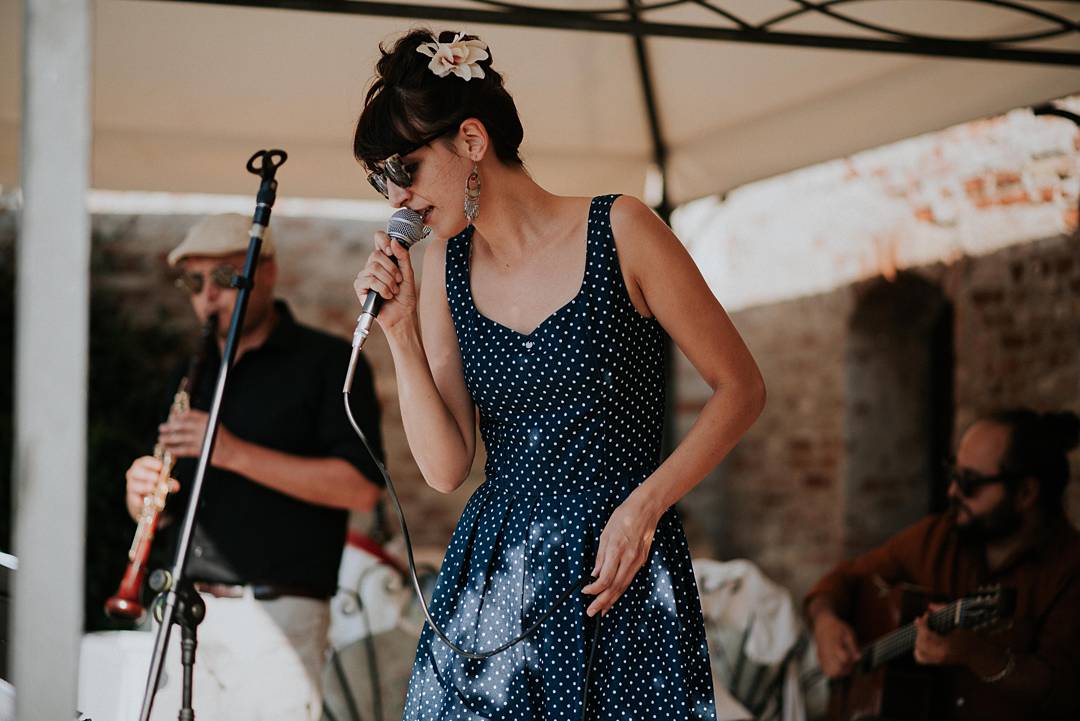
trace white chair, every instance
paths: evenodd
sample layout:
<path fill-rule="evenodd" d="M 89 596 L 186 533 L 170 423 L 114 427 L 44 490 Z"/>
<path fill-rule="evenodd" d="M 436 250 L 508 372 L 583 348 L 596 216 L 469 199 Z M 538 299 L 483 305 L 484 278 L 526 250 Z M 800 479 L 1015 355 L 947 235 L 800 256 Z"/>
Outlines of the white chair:
<path fill-rule="evenodd" d="M 350 533 L 340 567 L 338 592 L 331 601 L 330 656 L 323 673 L 324 717 L 325 721 L 388 721 L 402 716 L 407 685 L 423 620 L 410 579 L 396 556 L 360 534 Z M 437 573 L 438 561 L 421 563 L 418 570 L 428 596 Z M 432 558 L 431 554 L 417 554 L 426 559 Z"/>
<path fill-rule="evenodd" d="M 743 718 L 806 721 L 806 710 L 799 679 L 799 662 L 807 647 L 808 638 L 799 614 L 789 592 L 766 577 L 752 562 L 740 559 L 724 562 L 697 558 L 693 561 L 709 643 L 715 683 L 726 690 L 750 712 Z"/>
<path fill-rule="evenodd" d="M 85 718 L 104 721 L 138 721 L 155 639 L 155 633 L 147 631 L 102 631 L 85 634 L 81 640 L 78 691 L 78 708 Z"/>

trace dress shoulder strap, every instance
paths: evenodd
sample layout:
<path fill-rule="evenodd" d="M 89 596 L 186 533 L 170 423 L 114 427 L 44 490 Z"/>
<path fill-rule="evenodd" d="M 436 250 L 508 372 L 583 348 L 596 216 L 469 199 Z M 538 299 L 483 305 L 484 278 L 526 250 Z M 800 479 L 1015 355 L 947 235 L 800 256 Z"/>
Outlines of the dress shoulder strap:
<path fill-rule="evenodd" d="M 471 225 L 447 240 L 445 262 L 445 284 L 448 297 L 461 294 L 467 290 L 467 281 L 469 249 L 473 228 Z"/>
<path fill-rule="evenodd" d="M 468 268 L 469 252 L 473 230 L 473 226 L 469 225 L 464 230 L 448 239 L 446 247 L 444 280 L 447 297 L 455 325 L 459 324 L 462 319 L 462 314 L 469 306 Z"/>

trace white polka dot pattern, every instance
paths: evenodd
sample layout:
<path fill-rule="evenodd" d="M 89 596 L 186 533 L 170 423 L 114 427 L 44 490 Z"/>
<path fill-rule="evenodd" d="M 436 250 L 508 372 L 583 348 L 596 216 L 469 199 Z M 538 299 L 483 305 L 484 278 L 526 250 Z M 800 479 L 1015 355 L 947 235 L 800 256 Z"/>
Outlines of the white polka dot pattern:
<path fill-rule="evenodd" d="M 455 642 L 474 651 L 493 648 L 520 634 L 591 568 L 599 537 L 612 510 L 658 466 L 664 405 L 662 331 L 657 321 L 640 316 L 630 300 L 620 270 L 610 223 L 610 208 L 617 196 L 600 196 L 590 203 L 584 280 L 577 296 L 525 335 L 483 316 L 474 306 L 469 283 L 471 227 L 447 242 L 446 289 L 464 366 L 465 381 L 480 413 L 480 429 L 487 451 L 486 480 L 467 503 L 450 543 L 431 604 L 432 616 Z M 590 686 L 589 719 L 714 720 L 713 696 L 703 624 L 687 546 L 677 512 L 669 511 L 659 523 L 650 556 L 622 598 L 606 616 Z M 403 718 L 409 721 L 476 721 L 480 719 L 575 721 L 582 718 L 581 699 L 592 622 L 584 613 L 590 598 L 576 593 L 530 638 L 494 658 L 478 661 L 457 657 L 425 626 L 419 644 Z"/>

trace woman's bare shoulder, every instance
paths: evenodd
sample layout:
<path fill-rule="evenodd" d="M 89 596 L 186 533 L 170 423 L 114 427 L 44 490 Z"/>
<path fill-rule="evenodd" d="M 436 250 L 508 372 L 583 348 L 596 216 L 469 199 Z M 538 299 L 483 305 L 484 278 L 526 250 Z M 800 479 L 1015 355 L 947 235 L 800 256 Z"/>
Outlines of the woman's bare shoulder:
<path fill-rule="evenodd" d="M 678 255 L 685 254 L 685 249 L 669 227 L 657 214 L 653 209 L 634 196 L 622 195 L 615 200 L 610 209 L 610 221 L 613 235 L 620 255 L 624 255 L 632 268 L 641 262 L 652 264 L 656 259 L 654 254 L 669 255 L 674 252 Z"/>

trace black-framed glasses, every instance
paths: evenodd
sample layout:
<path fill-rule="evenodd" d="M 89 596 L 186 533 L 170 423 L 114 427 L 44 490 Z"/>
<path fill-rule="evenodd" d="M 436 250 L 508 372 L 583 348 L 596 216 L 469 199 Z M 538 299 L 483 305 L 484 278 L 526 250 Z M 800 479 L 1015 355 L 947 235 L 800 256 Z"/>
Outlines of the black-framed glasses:
<path fill-rule="evenodd" d="M 367 176 L 368 183 L 385 198 L 389 199 L 389 193 L 388 180 L 401 188 L 409 188 L 413 182 L 412 175 L 416 168 L 417 163 L 406 163 L 402 158 L 427 145 L 445 135 L 458 125 L 456 121 L 425 137 L 415 145 L 406 151 L 395 153 L 384 160 L 380 168 L 370 171 Z"/>
<path fill-rule="evenodd" d="M 982 487 L 996 483 L 1009 481 L 1016 478 L 1016 474 L 1006 473 L 1000 473 L 992 475 L 983 474 L 971 469 L 958 466 L 955 461 L 950 460 L 945 463 L 948 481 L 956 484 L 962 496 L 970 498 Z"/>
<path fill-rule="evenodd" d="M 234 276 L 238 273 L 236 268 L 229 264 L 223 263 L 213 268 L 206 274 L 194 271 L 184 271 L 175 281 L 177 287 L 194 295 L 198 295 L 203 291 L 207 279 L 220 289 L 231 289 Z"/>

